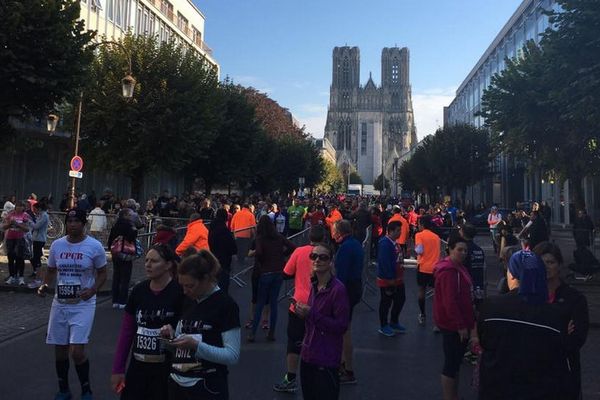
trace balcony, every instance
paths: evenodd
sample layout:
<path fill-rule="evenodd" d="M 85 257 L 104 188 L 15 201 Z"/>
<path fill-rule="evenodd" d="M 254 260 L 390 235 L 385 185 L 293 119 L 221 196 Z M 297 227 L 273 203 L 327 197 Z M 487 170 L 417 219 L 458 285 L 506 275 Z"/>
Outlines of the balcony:
<path fill-rule="evenodd" d="M 193 31 L 186 25 L 181 27 L 178 22 L 177 15 L 174 13 L 172 8 L 168 8 L 164 7 L 161 0 L 147 0 L 147 2 L 153 5 L 155 9 L 159 11 L 163 15 L 171 22 L 187 37 L 197 46 L 211 57 L 213 57 L 213 52 L 211 48 L 200 38 L 194 37 Z"/>

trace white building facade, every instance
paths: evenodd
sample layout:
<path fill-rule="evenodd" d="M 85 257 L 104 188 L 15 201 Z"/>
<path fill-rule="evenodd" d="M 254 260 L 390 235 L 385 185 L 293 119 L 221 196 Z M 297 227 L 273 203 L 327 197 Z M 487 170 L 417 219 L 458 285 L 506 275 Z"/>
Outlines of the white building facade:
<path fill-rule="evenodd" d="M 156 36 L 160 41 L 166 41 L 173 40 L 178 43 L 184 43 L 206 59 L 218 72 L 219 66 L 213 56 L 213 52 L 204 40 L 205 34 L 205 17 L 199 9 L 189 0 L 81 0 L 81 17 L 85 22 L 85 29 L 96 30 L 98 40 L 117 40 L 125 35 L 129 31 L 136 35 Z"/>

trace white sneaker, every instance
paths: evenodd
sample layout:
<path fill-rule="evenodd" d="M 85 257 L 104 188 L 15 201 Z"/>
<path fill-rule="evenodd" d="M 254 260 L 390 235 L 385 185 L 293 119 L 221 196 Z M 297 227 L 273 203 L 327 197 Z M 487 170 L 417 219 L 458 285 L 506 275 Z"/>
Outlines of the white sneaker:
<path fill-rule="evenodd" d="M 113 303 L 112 306 L 113 309 L 117 309 L 119 308 L 119 304 L 117 303 Z"/>
<path fill-rule="evenodd" d="M 125 309 L 126 305 L 127 304 L 118 304 L 118 308 L 121 309 Z"/>
<path fill-rule="evenodd" d="M 26 286 L 30 289 L 36 289 L 40 287 L 42 283 L 42 281 L 37 279 L 32 281 Z"/>
<path fill-rule="evenodd" d="M 25 282 L 24 277 L 19 277 L 18 280 L 18 285 L 21 286 L 25 286 Z"/>
<path fill-rule="evenodd" d="M 18 281 L 16 277 L 12 276 L 9 276 L 5 281 L 6 284 L 8 285 L 12 285 L 17 284 Z"/>

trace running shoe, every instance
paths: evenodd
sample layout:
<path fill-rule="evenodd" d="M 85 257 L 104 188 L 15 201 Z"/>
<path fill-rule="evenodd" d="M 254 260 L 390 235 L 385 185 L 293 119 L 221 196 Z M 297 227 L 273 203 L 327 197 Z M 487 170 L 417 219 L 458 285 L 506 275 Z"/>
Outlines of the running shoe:
<path fill-rule="evenodd" d="M 425 326 L 425 314 L 420 313 L 418 317 L 418 321 L 419 325 L 423 326 L 424 324 Z"/>
<path fill-rule="evenodd" d="M 70 400 L 72 399 L 72 395 L 71 392 L 59 392 L 55 395 L 54 400 Z M 83 400 L 83 397 L 82 398 Z"/>
<path fill-rule="evenodd" d="M 6 284 L 8 285 L 12 285 L 17 284 L 18 280 L 17 278 L 13 276 L 9 276 L 5 281 Z"/>
<path fill-rule="evenodd" d="M 126 304 L 118 304 L 118 308 L 120 309 L 124 309 L 126 308 Z"/>
<path fill-rule="evenodd" d="M 24 278 L 25 277 L 19 277 L 18 280 L 18 285 L 21 286 L 25 286 L 26 284 Z"/>
<path fill-rule="evenodd" d="M 40 287 L 42 283 L 42 281 L 40 280 L 33 280 L 26 286 L 30 289 L 36 289 Z"/>
<path fill-rule="evenodd" d="M 402 325 L 398 323 L 393 323 L 389 325 L 396 333 L 404 333 L 406 332 L 406 328 Z"/>
<path fill-rule="evenodd" d="M 119 308 L 119 304 L 117 303 L 113 303 L 112 306 L 113 309 L 117 309 Z"/>
<path fill-rule="evenodd" d="M 341 385 L 348 384 L 356 384 L 357 380 L 353 372 L 351 371 L 346 370 L 342 371 L 339 377 L 339 381 Z"/>
<path fill-rule="evenodd" d="M 396 334 L 393 328 L 389 325 L 386 325 L 382 327 L 377 331 L 381 334 L 388 337 L 392 337 Z"/>
<path fill-rule="evenodd" d="M 286 374 L 281 382 L 274 385 L 273 386 L 273 390 L 277 392 L 295 393 L 298 389 L 298 385 L 296 379 L 289 381 L 287 378 L 287 374 Z"/>

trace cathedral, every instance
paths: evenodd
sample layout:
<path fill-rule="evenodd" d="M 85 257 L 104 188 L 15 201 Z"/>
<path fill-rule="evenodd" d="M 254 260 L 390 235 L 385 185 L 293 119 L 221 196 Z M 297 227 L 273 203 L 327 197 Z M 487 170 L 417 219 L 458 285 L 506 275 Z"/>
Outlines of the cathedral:
<path fill-rule="evenodd" d="M 409 75 L 409 52 L 407 48 L 383 48 L 381 59 L 381 86 L 377 86 L 370 76 L 364 87 L 360 83 L 360 53 L 358 47 L 334 47 L 333 54 L 332 83 L 330 89 L 330 102 L 325 129 L 325 136 L 336 150 L 337 166 L 344 168 L 348 166 L 360 175 L 364 184 L 372 184 L 383 171 L 386 178 L 391 179 L 394 161 L 417 144 L 416 132 L 413 113 Z"/>

